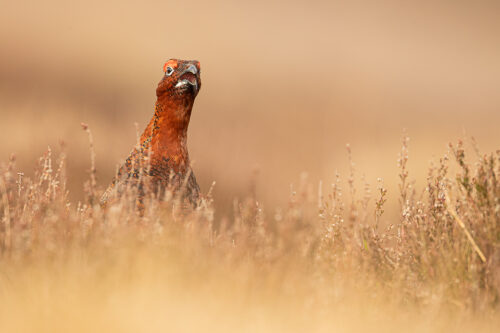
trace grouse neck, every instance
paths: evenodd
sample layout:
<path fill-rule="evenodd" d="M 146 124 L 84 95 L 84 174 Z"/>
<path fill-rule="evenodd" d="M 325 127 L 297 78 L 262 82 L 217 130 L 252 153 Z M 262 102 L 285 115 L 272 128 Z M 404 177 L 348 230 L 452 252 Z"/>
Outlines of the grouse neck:
<path fill-rule="evenodd" d="M 176 166 L 177 171 L 184 171 L 189 165 L 189 158 L 187 148 L 187 132 L 193 103 L 188 101 L 181 103 L 167 99 L 164 100 L 158 99 L 155 108 L 155 114 L 152 121 L 152 134 L 151 141 L 154 159 L 167 160 Z"/>
<path fill-rule="evenodd" d="M 164 125 L 168 125 L 169 128 L 172 128 L 179 132 L 187 133 L 187 131 L 194 102 L 194 99 L 188 98 L 175 98 L 171 96 L 162 97 L 164 96 L 158 98 L 155 107 L 155 115 L 164 122 Z"/>

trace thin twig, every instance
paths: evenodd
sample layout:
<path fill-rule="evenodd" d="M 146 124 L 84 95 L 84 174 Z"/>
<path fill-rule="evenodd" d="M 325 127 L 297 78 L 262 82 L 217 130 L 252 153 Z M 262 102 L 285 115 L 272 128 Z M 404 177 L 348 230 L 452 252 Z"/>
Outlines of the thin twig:
<path fill-rule="evenodd" d="M 480 249 L 467 229 L 464 223 L 460 218 L 453 207 L 450 199 L 447 192 L 445 196 L 446 200 L 446 208 L 447 210 L 450 214 L 460 226 L 464 232 L 472 246 L 484 264 L 486 262 L 486 258 L 482 251 Z"/>
<path fill-rule="evenodd" d="M 96 173 L 95 160 L 96 156 L 94 147 L 93 138 L 92 134 L 88 125 L 84 123 L 81 123 L 83 130 L 87 132 L 89 141 L 90 157 L 91 161 L 90 176 L 90 188 L 92 200 L 94 199 L 95 195 L 97 182 L 96 181 Z"/>
<path fill-rule="evenodd" d="M 10 212 L 9 203 L 6 186 L 4 181 L 1 177 L 0 179 L 0 183 L 2 194 L 3 205 L 4 211 L 4 223 L 5 227 L 4 248 L 8 250 L 9 250 L 11 246 L 11 229 Z"/>

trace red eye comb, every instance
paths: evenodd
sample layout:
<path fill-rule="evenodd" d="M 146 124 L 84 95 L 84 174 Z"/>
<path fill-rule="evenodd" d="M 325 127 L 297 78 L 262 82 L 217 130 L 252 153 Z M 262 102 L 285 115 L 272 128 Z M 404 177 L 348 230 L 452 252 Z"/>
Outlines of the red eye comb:
<path fill-rule="evenodd" d="M 173 69 L 177 68 L 177 62 L 174 60 L 170 60 L 166 62 L 163 67 L 163 71 L 166 72 L 167 68 L 168 67 L 172 67 Z"/>

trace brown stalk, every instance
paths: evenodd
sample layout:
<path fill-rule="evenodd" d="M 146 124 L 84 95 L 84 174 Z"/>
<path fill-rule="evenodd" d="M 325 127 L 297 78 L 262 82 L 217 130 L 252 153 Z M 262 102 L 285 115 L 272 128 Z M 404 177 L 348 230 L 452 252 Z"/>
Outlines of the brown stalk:
<path fill-rule="evenodd" d="M 486 261 L 486 258 L 482 251 L 481 251 L 479 247 L 468 230 L 467 229 L 464 223 L 458 215 L 453 207 L 450 199 L 447 192 L 445 196 L 446 200 L 446 209 L 459 225 L 461 227 L 475 251 L 478 255 L 483 263 L 487 262 Z"/>
<path fill-rule="evenodd" d="M 96 179 L 96 173 L 95 160 L 96 156 L 94 147 L 93 138 L 92 134 L 88 125 L 84 123 L 80 123 L 84 131 L 87 132 L 89 141 L 89 146 L 91 163 L 90 174 L 90 192 L 92 200 L 94 200 L 96 189 L 97 184 Z"/>
<path fill-rule="evenodd" d="M 5 182 L 1 177 L 0 179 L 0 184 L 2 193 L 2 197 L 4 209 L 5 228 L 4 247 L 7 250 L 9 250 L 11 245 L 11 228 L 10 213 L 9 202 L 7 194 L 7 189 L 5 183 Z"/>

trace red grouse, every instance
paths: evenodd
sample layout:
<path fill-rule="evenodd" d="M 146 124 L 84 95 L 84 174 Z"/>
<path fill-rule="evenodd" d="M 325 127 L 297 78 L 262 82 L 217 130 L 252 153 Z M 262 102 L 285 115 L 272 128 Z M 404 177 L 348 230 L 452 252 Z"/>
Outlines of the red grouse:
<path fill-rule="evenodd" d="M 170 59 L 163 65 L 164 74 L 156 90 L 157 99 L 153 117 L 140 137 L 140 144 L 133 150 L 120 169 L 101 199 L 103 205 L 114 195 L 121 196 L 127 187 L 136 187 L 140 203 L 146 193 L 152 193 L 161 199 L 167 189 L 175 195 L 194 206 L 198 204 L 200 196 L 200 190 L 195 177 L 191 168 L 187 147 L 187 131 L 194 102 L 201 86 L 200 73 L 200 63 L 196 61 L 188 61 L 176 59 Z"/>

